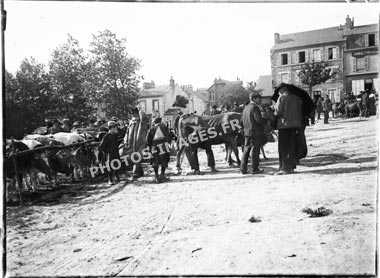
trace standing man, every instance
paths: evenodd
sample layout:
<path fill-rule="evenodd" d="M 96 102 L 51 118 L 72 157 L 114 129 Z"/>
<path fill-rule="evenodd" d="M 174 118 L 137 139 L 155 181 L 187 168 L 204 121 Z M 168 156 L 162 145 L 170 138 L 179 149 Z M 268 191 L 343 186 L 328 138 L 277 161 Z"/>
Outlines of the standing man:
<path fill-rule="evenodd" d="M 302 113 L 302 102 L 298 97 L 290 93 L 288 88 L 285 86 L 280 89 L 279 93 L 280 95 L 275 106 L 275 114 L 277 117 L 277 128 L 279 131 L 279 138 L 278 145 L 279 157 L 280 171 L 275 174 L 279 175 L 284 175 L 294 173 L 298 159 L 297 156 L 297 130 L 303 128 Z"/>
<path fill-rule="evenodd" d="M 323 111 L 324 115 L 324 124 L 329 124 L 328 119 L 329 121 L 329 114 L 331 106 L 331 102 L 328 95 L 326 95 L 324 100 L 322 104 Z"/>
<path fill-rule="evenodd" d="M 320 120 L 320 114 L 321 114 L 323 110 L 323 106 L 322 104 L 323 100 L 321 96 L 320 96 L 317 101 L 316 106 L 317 116 L 317 120 Z"/>
<path fill-rule="evenodd" d="M 170 153 L 168 149 L 166 149 L 165 142 L 170 143 L 171 137 L 168 129 L 165 124 L 162 123 L 162 120 L 159 115 L 156 115 L 152 122 L 152 125 L 147 134 L 147 144 L 149 147 L 153 157 L 152 160 L 155 176 L 155 182 L 158 183 L 167 181 L 169 179 L 165 175 L 165 169 L 167 168 L 170 158 Z M 160 164 L 161 166 L 161 171 L 160 175 L 158 174 Z"/>
<path fill-rule="evenodd" d="M 104 161 L 109 163 L 110 167 L 110 171 L 108 172 L 109 184 L 110 185 L 114 185 L 113 176 L 115 177 L 117 182 L 121 181 L 120 180 L 118 175 L 116 171 L 112 169 L 111 164 L 112 160 L 116 159 L 120 160 L 119 151 L 118 147 L 119 145 L 117 138 L 117 132 L 118 132 L 117 128 L 118 124 L 114 121 L 109 121 L 107 125 L 109 130 L 107 134 L 105 134 L 99 146 L 99 148 L 104 154 Z"/>
<path fill-rule="evenodd" d="M 246 174 L 247 172 L 248 157 L 251 156 L 251 164 L 252 168 L 251 173 L 254 174 L 263 173 L 264 170 L 259 168 L 259 160 L 260 148 L 264 143 L 265 134 L 264 131 L 264 126 L 267 120 L 262 117 L 260 106 L 261 100 L 261 94 L 253 92 L 249 96 L 250 102 L 245 108 L 242 113 L 241 120 L 241 124 L 243 128 L 244 132 L 245 141 L 244 142 L 244 150 L 242 160 L 241 170 L 242 174 Z"/>
<path fill-rule="evenodd" d="M 361 100 L 362 104 L 362 114 L 361 116 L 367 117 L 369 116 L 368 109 L 368 95 L 367 91 L 363 92 L 362 91 L 362 96 Z"/>

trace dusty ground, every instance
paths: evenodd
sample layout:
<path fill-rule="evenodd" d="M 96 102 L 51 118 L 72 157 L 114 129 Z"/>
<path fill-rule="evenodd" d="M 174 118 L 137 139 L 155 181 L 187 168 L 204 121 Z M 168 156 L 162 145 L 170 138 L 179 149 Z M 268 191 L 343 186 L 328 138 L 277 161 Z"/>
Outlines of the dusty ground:
<path fill-rule="evenodd" d="M 15 276 L 76 275 L 123 275 L 236 274 L 375 274 L 377 167 L 377 118 L 332 120 L 330 126 L 322 123 L 307 128 L 309 154 L 301 163 L 295 175 L 277 176 L 270 174 L 278 168 L 277 143 L 268 144 L 265 148 L 269 160 L 261 163 L 266 172 L 261 175 L 241 175 L 237 169 L 227 169 L 221 145 L 214 148 L 219 172 L 211 175 L 204 163 L 205 176 L 171 176 L 171 181 L 163 184 L 153 184 L 151 175 L 135 183 L 123 182 L 111 187 L 105 183 L 69 185 L 54 192 L 41 192 L 37 199 L 22 208 L 8 207 L 6 213 L 7 220 L 6 245 L 7 273 Z M 315 209 L 322 206 L 333 211 L 329 216 L 312 218 L 301 211 L 306 207 Z M 252 223 L 247 220 L 253 215 L 262 222 Z M 200 161 L 205 163 L 205 153 L 201 152 Z"/>

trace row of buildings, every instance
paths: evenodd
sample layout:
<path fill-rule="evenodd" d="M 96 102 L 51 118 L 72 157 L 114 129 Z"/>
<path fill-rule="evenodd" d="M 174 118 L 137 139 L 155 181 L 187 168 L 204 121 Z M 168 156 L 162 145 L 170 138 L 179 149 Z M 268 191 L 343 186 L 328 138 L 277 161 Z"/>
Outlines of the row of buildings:
<path fill-rule="evenodd" d="M 265 101 L 269 101 L 274 88 L 281 83 L 291 83 L 307 89 L 298 78 L 298 74 L 303 64 L 314 61 L 324 61 L 331 70 L 337 72 L 334 79 L 313 87 L 311 97 L 329 95 L 334 102 L 340 103 L 344 92 L 352 92 L 356 94 L 367 89 L 379 89 L 379 80 L 378 76 L 379 64 L 379 24 L 354 26 L 354 19 L 347 16 L 345 24 L 334 27 L 290 34 L 274 34 L 274 45 L 270 51 L 271 75 L 260 76 L 256 83 L 256 88 L 261 89 Z M 209 88 L 193 90 L 191 85 L 179 86 L 172 77 L 168 84 L 156 86 L 153 81 L 144 83 L 139 95 L 139 107 L 148 114 L 158 111 L 169 122 L 175 117 L 178 109 L 172 106 L 178 96 L 182 96 L 190 101 L 185 109 L 180 109 L 184 112 L 195 111 L 200 115 L 210 106 L 218 103 L 218 99 L 223 96 L 228 85 L 243 85 L 242 80 L 228 81 L 217 77 Z"/>
<path fill-rule="evenodd" d="M 362 91 L 369 89 L 379 89 L 379 80 L 378 76 L 379 66 L 379 54 L 378 50 L 379 42 L 379 25 L 375 24 L 358 26 L 354 26 L 354 19 L 347 16 L 345 24 L 334 27 L 304 32 L 281 35 L 277 33 L 273 35 L 275 43 L 271 50 L 272 87 L 274 87 L 282 82 L 303 86 L 298 77 L 298 73 L 304 63 L 314 61 L 324 61 L 331 70 L 337 72 L 336 77 L 334 79 L 313 87 L 312 96 L 317 95 L 329 95 L 331 99 L 339 103 L 344 92 L 352 92 L 357 95 Z"/>

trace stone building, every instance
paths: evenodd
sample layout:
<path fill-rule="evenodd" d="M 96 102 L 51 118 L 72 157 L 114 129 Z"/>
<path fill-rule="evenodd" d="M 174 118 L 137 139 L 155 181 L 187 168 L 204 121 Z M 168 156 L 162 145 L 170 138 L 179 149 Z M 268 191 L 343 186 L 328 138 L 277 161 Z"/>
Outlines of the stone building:
<path fill-rule="evenodd" d="M 175 116 L 173 111 L 178 111 L 178 109 L 185 113 L 189 113 L 189 108 L 184 108 L 172 107 L 176 99 L 176 96 L 182 96 L 188 99 L 189 97 L 187 93 L 177 84 L 176 84 L 174 79 L 171 77 L 169 84 L 163 85 L 157 85 L 153 82 L 144 82 L 143 87 L 140 91 L 138 97 L 138 104 L 141 110 L 143 110 L 150 118 L 157 110 L 164 121 L 172 121 Z"/>
<path fill-rule="evenodd" d="M 229 85 L 243 85 L 243 82 L 239 79 L 235 81 L 229 81 L 222 79 L 219 76 L 219 79 L 215 78 L 214 83 L 207 89 L 209 96 L 208 100 L 209 102 L 209 106 L 216 105 L 218 105 L 218 99 L 224 96 Z"/>
<path fill-rule="evenodd" d="M 354 27 L 354 20 L 347 17 L 345 26 L 342 27 L 343 31 L 343 36 L 346 41 L 345 56 L 345 60 L 344 64 L 345 68 L 345 77 L 346 91 L 351 91 L 357 94 L 361 91 L 374 89 L 379 90 L 379 81 L 378 74 L 379 58 L 378 54 L 379 40 L 379 28 L 378 24 L 365 25 Z"/>
<path fill-rule="evenodd" d="M 304 32 L 281 35 L 277 33 L 275 35 L 275 43 L 271 50 L 271 62 L 273 85 L 274 87 L 282 82 L 287 83 L 291 83 L 309 89 L 302 85 L 298 77 L 298 73 L 302 66 L 305 62 L 320 61 L 324 61 L 333 71 L 337 71 L 337 75 L 334 79 L 313 87 L 312 96 L 317 95 L 324 95 L 328 94 L 333 101 L 340 102 L 344 92 L 349 91 L 353 91 L 357 93 L 366 88 L 378 88 L 378 57 L 377 53 L 378 41 L 378 25 L 376 24 L 354 27 L 354 21 L 347 16 L 345 24 L 334 27 Z"/>
<path fill-rule="evenodd" d="M 272 104 L 271 98 L 273 94 L 272 81 L 272 76 L 270 75 L 262 75 L 264 76 L 259 76 L 258 80 L 257 80 L 255 88 L 259 90 L 261 90 L 262 100 L 262 104 Z"/>
<path fill-rule="evenodd" d="M 275 44 L 271 50 L 271 62 L 273 85 L 275 87 L 281 83 L 290 83 L 298 86 L 303 87 L 298 75 L 302 65 L 306 62 L 318 61 L 325 61 L 333 71 L 343 72 L 343 53 L 345 42 L 342 35 L 342 31 L 337 27 L 323 29 L 282 35 L 275 33 Z M 314 86 L 312 92 L 312 96 L 329 94 L 334 98 L 340 99 L 343 92 L 343 77 L 339 73 L 336 78 L 321 84 Z M 303 88 L 308 91 L 308 87 Z"/>

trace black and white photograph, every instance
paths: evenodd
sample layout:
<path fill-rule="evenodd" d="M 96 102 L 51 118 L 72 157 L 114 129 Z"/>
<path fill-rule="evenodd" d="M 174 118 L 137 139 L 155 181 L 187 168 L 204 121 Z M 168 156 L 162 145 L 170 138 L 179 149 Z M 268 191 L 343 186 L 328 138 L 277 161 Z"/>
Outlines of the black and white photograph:
<path fill-rule="evenodd" d="M 2 230 L 2 275 L 9 277 L 48 277 L 223 276 L 267 277 L 292 276 L 359 276 L 374 277 L 379 274 L 377 266 L 379 115 L 378 103 L 379 79 L 379 1 L 324 1 L 320 2 L 250 1 L 16 1 L 1 1 L 2 53 L 2 126 L 3 143 Z"/>

